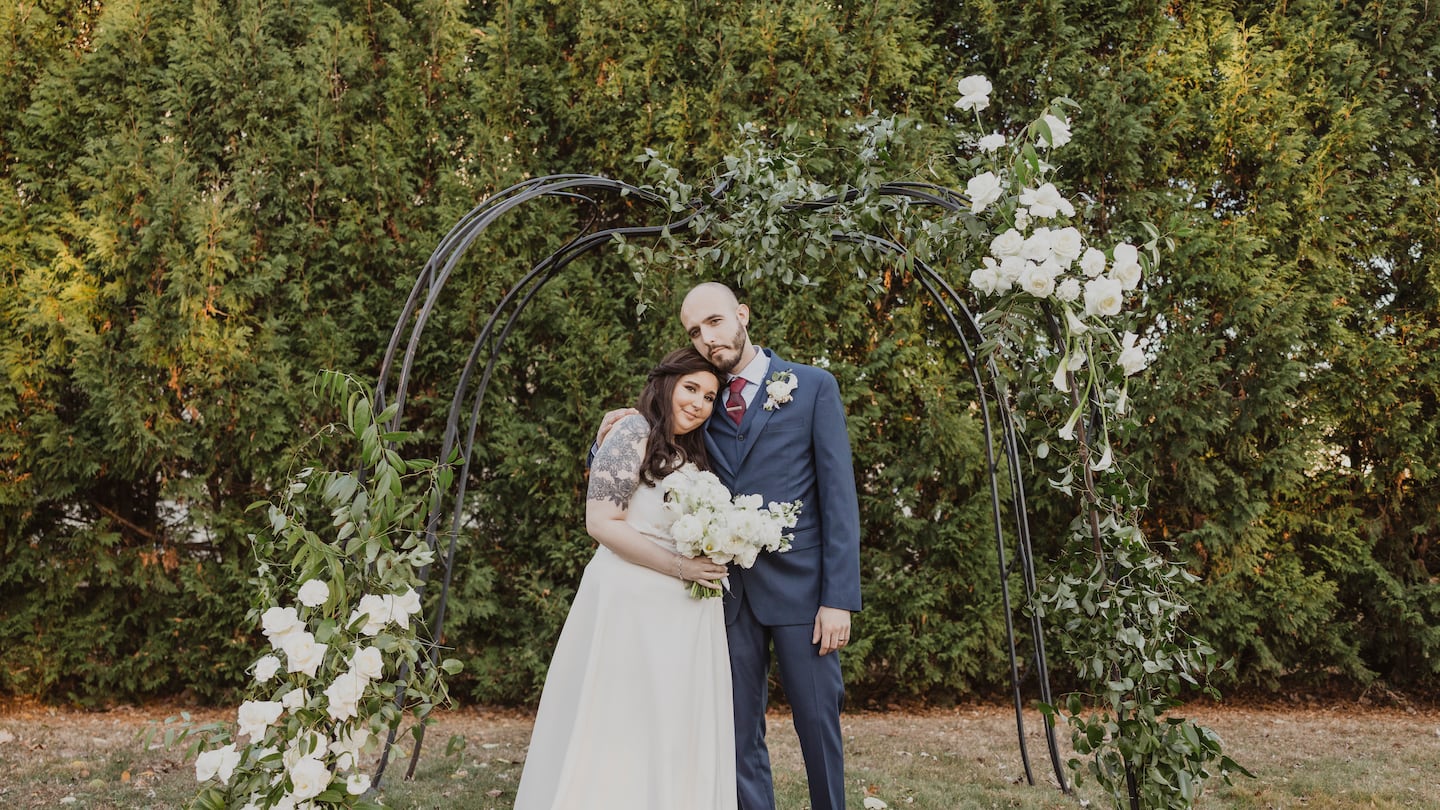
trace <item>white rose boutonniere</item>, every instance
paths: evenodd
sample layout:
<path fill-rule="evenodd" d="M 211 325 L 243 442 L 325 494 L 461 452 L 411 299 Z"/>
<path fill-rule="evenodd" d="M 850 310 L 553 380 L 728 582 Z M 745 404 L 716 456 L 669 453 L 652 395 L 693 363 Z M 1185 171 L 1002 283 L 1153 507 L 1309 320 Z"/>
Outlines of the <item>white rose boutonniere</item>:
<path fill-rule="evenodd" d="M 766 411 L 775 410 L 792 400 L 792 395 L 799 383 L 792 371 L 783 371 L 772 374 L 765 388 L 768 397 L 763 406 Z"/>

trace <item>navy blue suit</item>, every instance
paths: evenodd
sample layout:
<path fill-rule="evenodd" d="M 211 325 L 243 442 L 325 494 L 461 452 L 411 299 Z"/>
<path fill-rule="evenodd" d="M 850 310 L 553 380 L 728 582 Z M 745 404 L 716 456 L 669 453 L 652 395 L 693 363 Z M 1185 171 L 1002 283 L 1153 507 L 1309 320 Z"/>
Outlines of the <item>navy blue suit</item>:
<path fill-rule="evenodd" d="M 766 392 L 763 384 L 738 426 L 717 406 L 705 429 L 712 471 L 736 494 L 761 494 L 766 502 L 802 500 L 804 505 L 786 553 L 762 553 L 750 570 L 732 567 L 724 606 L 734 689 L 739 810 L 771 810 L 775 807 L 764 721 L 768 694 L 769 647 L 773 644 L 805 761 L 813 810 L 840 810 L 845 807 L 842 740 L 839 718 L 843 692 L 838 652 L 819 657 L 819 645 L 811 642 L 816 614 L 821 606 L 857 611 L 861 608 L 859 564 L 859 514 L 849 440 L 837 383 L 831 374 L 815 367 L 787 362 L 765 350 L 771 361 L 767 379 L 779 372 L 792 372 L 798 381 L 790 402 L 765 411 Z"/>

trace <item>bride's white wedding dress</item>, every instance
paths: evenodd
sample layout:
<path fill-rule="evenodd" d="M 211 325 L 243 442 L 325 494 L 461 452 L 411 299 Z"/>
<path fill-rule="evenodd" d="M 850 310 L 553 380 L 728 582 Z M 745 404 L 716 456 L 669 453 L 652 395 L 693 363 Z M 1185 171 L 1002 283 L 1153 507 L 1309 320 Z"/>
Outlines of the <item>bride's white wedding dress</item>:
<path fill-rule="evenodd" d="M 515 810 L 734 810 L 737 804 L 731 682 L 721 599 L 693 599 L 680 579 L 628 562 L 601 545 L 586 568 L 555 651 L 546 680 L 516 800 Z M 659 486 L 640 484 L 629 501 L 626 522 L 656 542 L 674 549 L 668 530 L 670 521 Z"/>

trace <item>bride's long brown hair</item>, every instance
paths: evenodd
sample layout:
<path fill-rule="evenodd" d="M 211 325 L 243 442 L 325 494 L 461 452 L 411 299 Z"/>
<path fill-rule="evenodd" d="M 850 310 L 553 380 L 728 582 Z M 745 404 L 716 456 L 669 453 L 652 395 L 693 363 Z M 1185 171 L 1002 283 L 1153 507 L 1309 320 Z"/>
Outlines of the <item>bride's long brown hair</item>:
<path fill-rule="evenodd" d="M 696 372 L 706 372 L 715 376 L 717 381 L 716 400 L 718 405 L 720 391 L 724 383 L 724 375 L 693 347 L 689 346 L 669 352 L 650 372 L 636 407 L 651 427 L 640 472 L 641 483 L 654 484 L 686 462 L 692 463 L 703 470 L 709 468 L 704 438 L 704 424 L 685 434 L 675 436 L 672 414 L 672 402 L 675 385 L 680 378 Z"/>

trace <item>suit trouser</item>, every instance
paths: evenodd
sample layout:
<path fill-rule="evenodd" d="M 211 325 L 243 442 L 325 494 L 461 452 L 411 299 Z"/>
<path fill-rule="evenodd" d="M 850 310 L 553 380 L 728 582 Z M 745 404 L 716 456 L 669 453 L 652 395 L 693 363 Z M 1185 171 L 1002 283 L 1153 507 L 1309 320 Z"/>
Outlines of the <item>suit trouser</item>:
<path fill-rule="evenodd" d="M 818 656 L 819 645 L 811 642 L 815 624 L 764 626 L 754 616 L 747 599 L 742 601 L 736 618 L 727 628 L 734 697 L 736 756 L 739 810 L 774 810 L 775 802 L 770 762 L 765 739 L 765 710 L 768 700 L 769 647 L 773 643 L 782 686 L 790 704 L 806 770 L 812 810 L 841 810 L 845 809 L 842 738 L 840 716 L 844 692 L 838 653 Z"/>

